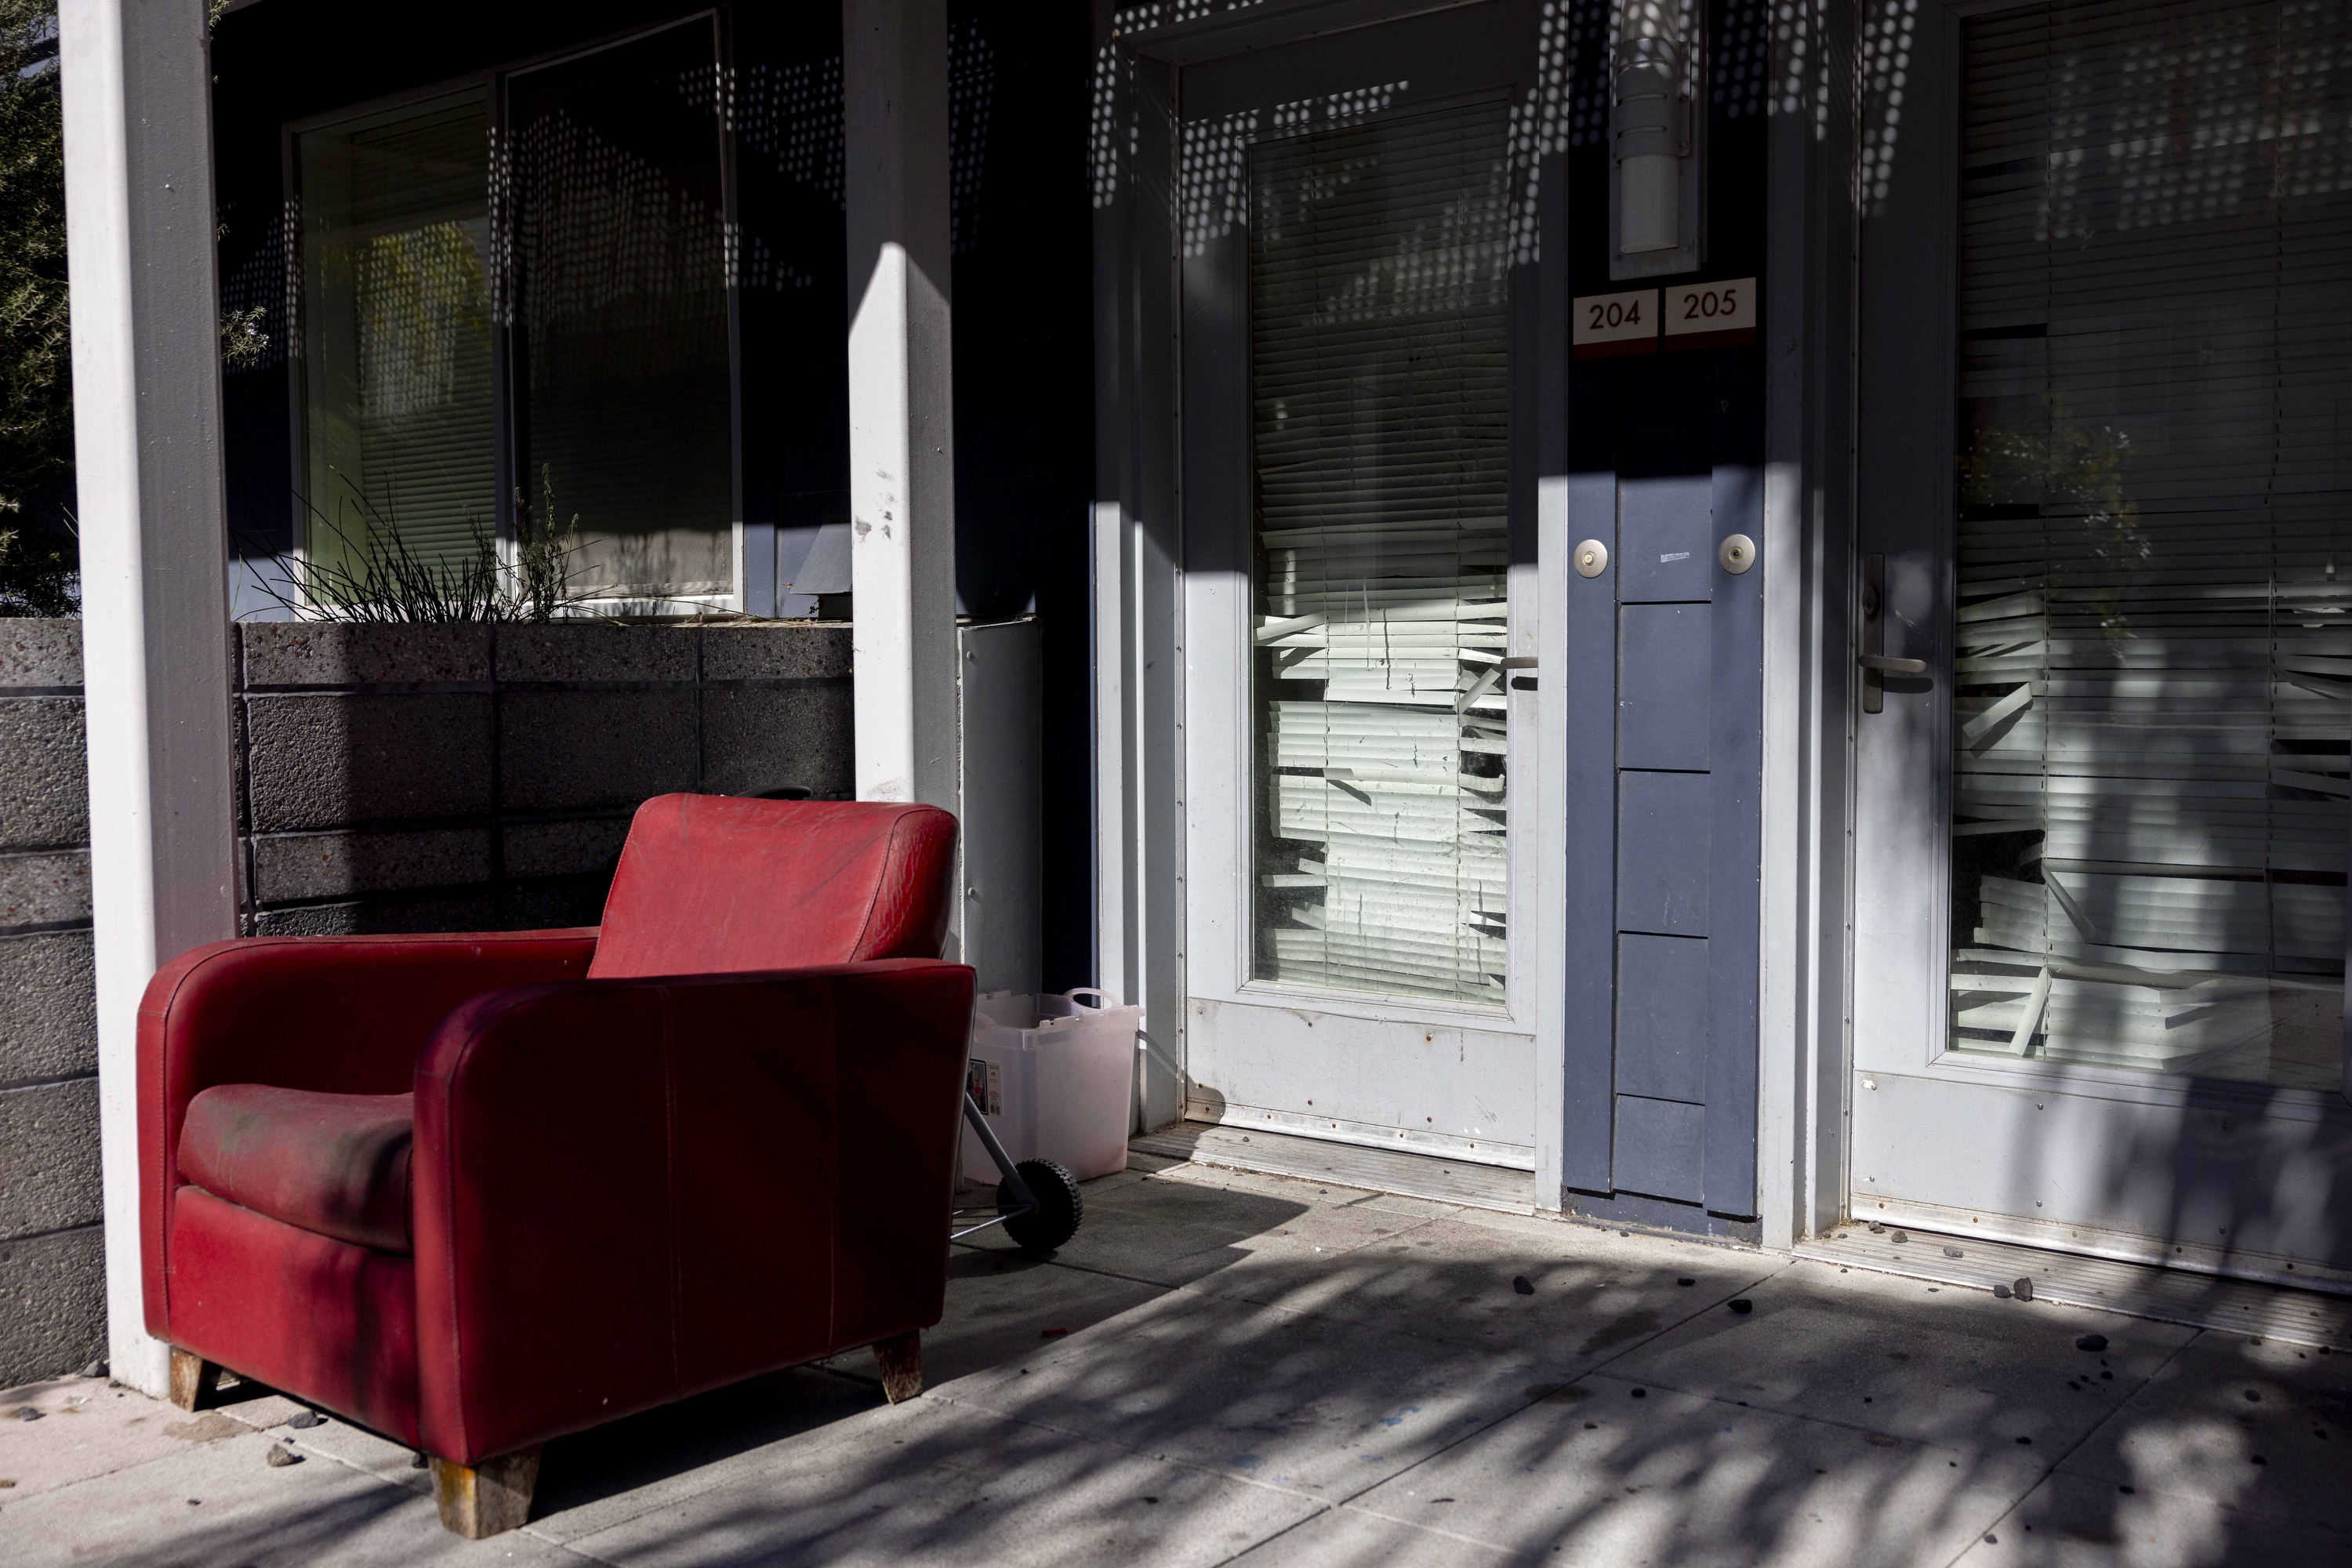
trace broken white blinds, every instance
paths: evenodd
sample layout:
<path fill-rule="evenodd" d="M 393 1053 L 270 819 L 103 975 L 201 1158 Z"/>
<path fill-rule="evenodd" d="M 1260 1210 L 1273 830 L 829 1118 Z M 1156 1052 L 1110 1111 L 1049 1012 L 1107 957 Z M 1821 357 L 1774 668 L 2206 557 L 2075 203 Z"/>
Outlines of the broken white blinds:
<path fill-rule="evenodd" d="M 1506 105 L 1499 101 L 1258 143 L 1250 152 L 1249 290 L 1255 587 L 1257 975 L 1285 983 L 1488 1004 L 1503 1001 L 1506 963 L 1506 604 L 1509 340 Z"/>
<path fill-rule="evenodd" d="M 1955 647 L 1954 1047 L 1967 1050 L 2324 1089 L 2341 1083 L 2348 739 L 2352 734 L 2352 5 L 2107 3 L 2006 10 L 1969 23 L 1961 200 L 1958 579 Z"/>

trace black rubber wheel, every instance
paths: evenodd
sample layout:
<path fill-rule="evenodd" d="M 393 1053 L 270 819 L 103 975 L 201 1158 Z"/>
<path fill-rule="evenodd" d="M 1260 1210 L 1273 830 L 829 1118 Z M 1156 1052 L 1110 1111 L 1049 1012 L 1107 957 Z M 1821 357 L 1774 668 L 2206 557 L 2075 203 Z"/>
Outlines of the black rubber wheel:
<path fill-rule="evenodd" d="M 1050 1253 L 1070 1239 L 1083 1220 L 1083 1200 L 1076 1177 L 1059 1163 L 1049 1160 L 1023 1161 L 1015 1167 L 1039 1205 L 1034 1211 L 1006 1219 L 1003 1228 L 1021 1249 L 1031 1254 Z M 1009 1180 L 999 1184 L 996 1205 L 1000 1213 L 1009 1213 L 1019 1207 Z"/>

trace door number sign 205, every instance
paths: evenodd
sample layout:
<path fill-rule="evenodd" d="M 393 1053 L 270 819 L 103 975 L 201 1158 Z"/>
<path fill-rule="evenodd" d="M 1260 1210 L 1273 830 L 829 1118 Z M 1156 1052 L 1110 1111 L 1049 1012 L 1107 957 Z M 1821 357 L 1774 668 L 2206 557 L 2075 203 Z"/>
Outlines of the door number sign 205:
<path fill-rule="evenodd" d="M 1718 346 L 1754 342 L 1757 314 L 1757 280 L 1749 278 L 1575 298 L 1573 304 L 1571 343 L 1573 357 L 1585 358 L 1647 353 L 1660 351 Z"/>

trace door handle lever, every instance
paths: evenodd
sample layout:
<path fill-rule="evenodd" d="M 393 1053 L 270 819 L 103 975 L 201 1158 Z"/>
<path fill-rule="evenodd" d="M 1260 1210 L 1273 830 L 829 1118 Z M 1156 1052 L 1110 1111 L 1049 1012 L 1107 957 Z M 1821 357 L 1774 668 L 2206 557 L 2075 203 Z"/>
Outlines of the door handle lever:
<path fill-rule="evenodd" d="M 1499 662 L 1499 668 L 1506 670 L 1534 669 L 1538 667 L 1538 658 L 1532 656 L 1516 656 L 1503 658 Z"/>
<path fill-rule="evenodd" d="M 1883 674 L 1914 676 L 1927 674 L 1927 663 L 1921 659 L 1891 657 L 1876 654 L 1866 653 L 1858 655 L 1858 662 L 1864 669 Z"/>

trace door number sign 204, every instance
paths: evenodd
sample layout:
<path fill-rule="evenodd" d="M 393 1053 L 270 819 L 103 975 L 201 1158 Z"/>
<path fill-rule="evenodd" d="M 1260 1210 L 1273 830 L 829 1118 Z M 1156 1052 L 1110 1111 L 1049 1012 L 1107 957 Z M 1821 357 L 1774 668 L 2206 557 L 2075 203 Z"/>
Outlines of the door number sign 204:
<path fill-rule="evenodd" d="M 1571 349 L 1576 358 L 1612 356 L 1754 342 L 1757 310 L 1756 279 L 1749 278 L 1576 298 L 1573 302 Z"/>

